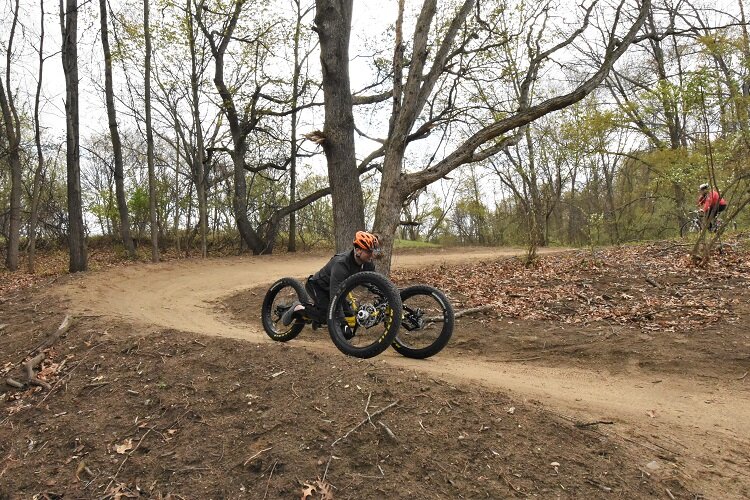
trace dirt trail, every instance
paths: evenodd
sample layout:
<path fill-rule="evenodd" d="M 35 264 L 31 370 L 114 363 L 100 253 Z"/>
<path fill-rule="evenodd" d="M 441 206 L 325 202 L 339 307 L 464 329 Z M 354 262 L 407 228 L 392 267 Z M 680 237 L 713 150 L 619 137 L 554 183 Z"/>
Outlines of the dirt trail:
<path fill-rule="evenodd" d="M 205 334 L 260 341 L 268 340 L 259 323 L 254 325 L 240 325 L 218 315 L 215 304 L 222 298 L 238 291 L 273 282 L 283 276 L 305 277 L 322 267 L 330 256 L 322 255 L 270 256 L 247 256 L 225 259 L 211 259 L 204 261 L 176 261 L 151 265 L 121 268 L 104 272 L 94 272 L 83 276 L 63 290 L 70 303 L 70 310 L 79 314 L 112 315 L 147 325 L 166 327 Z M 504 249 L 463 249 L 429 254 L 414 254 L 393 256 L 394 267 L 415 267 L 423 265 L 457 262 L 517 255 L 520 251 Z"/>
<path fill-rule="evenodd" d="M 634 370 L 622 375 L 615 375 L 595 366 L 588 370 L 566 367 L 548 367 L 515 362 L 471 359 L 451 351 L 450 346 L 438 356 L 426 361 L 414 361 L 389 353 L 379 357 L 378 361 L 418 371 L 435 377 L 509 391 L 521 399 L 542 404 L 561 415 L 583 422 L 612 421 L 614 426 L 601 426 L 602 432 L 614 431 L 644 451 L 644 465 L 658 456 L 664 469 L 679 466 L 687 481 L 698 481 L 705 495 L 727 497 L 727 483 L 748 482 L 747 450 L 750 446 L 750 395 L 740 386 L 732 387 L 731 383 L 663 374 L 657 377 Z M 87 274 L 76 279 L 61 290 L 73 314 L 115 316 L 148 327 L 168 328 L 270 343 L 258 323 L 252 325 L 232 323 L 228 314 L 222 315 L 219 304 L 222 297 L 273 281 L 283 276 L 306 276 L 322 266 L 329 256 L 290 256 L 242 257 L 218 260 L 169 262 L 156 265 L 137 266 Z M 396 268 L 494 258 L 520 253 L 512 250 L 463 249 L 459 251 L 395 256 L 393 262 Z M 335 351 L 332 345 L 317 343 L 313 348 Z M 295 345 L 314 346 L 309 342 L 295 341 Z"/>

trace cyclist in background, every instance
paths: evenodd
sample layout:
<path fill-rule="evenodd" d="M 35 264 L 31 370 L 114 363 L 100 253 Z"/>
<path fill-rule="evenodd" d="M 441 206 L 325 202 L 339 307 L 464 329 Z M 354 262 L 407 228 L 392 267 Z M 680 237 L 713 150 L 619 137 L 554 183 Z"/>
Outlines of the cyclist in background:
<path fill-rule="evenodd" d="M 708 223 L 710 229 L 717 215 L 727 209 L 727 203 L 725 199 L 719 195 L 718 191 L 710 188 L 709 184 L 705 183 L 700 185 L 699 190 L 700 194 L 698 199 L 697 204 L 702 215 Z"/>
<path fill-rule="evenodd" d="M 304 305 L 296 300 L 287 311 L 282 315 L 281 320 L 284 325 L 288 325 L 295 319 L 301 319 L 305 316 L 313 320 L 313 326 L 325 324 L 330 300 L 342 282 L 357 272 L 375 270 L 374 260 L 381 252 L 377 235 L 364 231 L 358 231 L 353 241 L 353 247 L 350 251 L 334 255 L 322 269 L 307 279 L 305 288 L 312 302 Z M 350 332 L 353 325 L 349 324 L 345 330 L 345 337 Z M 353 312 L 350 320 L 354 322 Z"/>

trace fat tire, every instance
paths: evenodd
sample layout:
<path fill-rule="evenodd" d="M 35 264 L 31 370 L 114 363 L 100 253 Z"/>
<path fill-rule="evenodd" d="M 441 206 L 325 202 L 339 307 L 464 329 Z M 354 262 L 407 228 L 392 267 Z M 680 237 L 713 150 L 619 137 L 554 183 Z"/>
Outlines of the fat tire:
<path fill-rule="evenodd" d="M 301 303 L 309 303 L 309 298 L 302 284 L 297 279 L 287 277 L 279 280 L 272 285 L 266 293 L 263 301 L 261 313 L 262 324 L 267 335 L 272 339 L 276 341 L 285 342 L 289 341 L 297 337 L 304 327 L 304 323 L 298 322 L 292 322 L 287 330 L 281 331 L 277 330 L 272 318 L 273 311 L 271 310 L 273 302 L 280 290 L 286 287 L 290 287 L 294 289 L 297 295 L 298 299 Z"/>
<path fill-rule="evenodd" d="M 346 355 L 358 358 L 371 358 L 385 351 L 393 342 L 399 330 L 401 321 L 402 307 L 399 291 L 392 282 L 379 273 L 368 271 L 363 271 L 355 274 L 346 279 L 340 286 L 332 298 L 329 308 L 327 321 L 330 337 L 338 349 Z M 341 302 L 354 287 L 371 285 L 377 288 L 390 307 L 392 312 L 390 324 L 382 336 L 372 343 L 362 347 L 353 346 L 345 339 L 342 326 L 335 316 L 335 312 Z"/>
<path fill-rule="evenodd" d="M 420 284 L 410 286 L 405 288 L 400 291 L 400 295 L 402 302 L 402 306 L 408 299 L 418 295 L 425 295 L 433 297 L 442 307 L 443 311 L 443 324 L 441 332 L 433 343 L 423 348 L 415 348 L 409 347 L 407 343 L 400 339 L 399 334 L 397 334 L 392 346 L 398 353 L 406 357 L 416 359 L 425 359 L 434 355 L 441 351 L 447 344 L 453 334 L 455 319 L 455 315 L 454 310 L 448 299 L 442 291 L 429 285 Z"/>

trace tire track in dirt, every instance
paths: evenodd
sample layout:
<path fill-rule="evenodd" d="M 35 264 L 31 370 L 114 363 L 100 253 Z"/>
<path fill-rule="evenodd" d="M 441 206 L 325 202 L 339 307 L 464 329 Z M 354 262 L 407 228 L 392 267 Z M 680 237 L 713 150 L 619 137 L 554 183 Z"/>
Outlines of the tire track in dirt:
<path fill-rule="evenodd" d="M 705 494 L 716 493 L 723 497 L 735 489 L 726 485 L 739 479 L 747 485 L 747 474 L 741 471 L 748 458 L 744 450 L 750 449 L 750 397 L 747 392 L 720 381 L 713 382 L 664 374 L 654 377 L 637 372 L 619 376 L 602 371 L 465 358 L 451 354 L 449 347 L 437 357 L 424 361 L 410 360 L 388 352 L 376 359 L 396 367 L 414 370 L 433 377 L 506 391 L 525 401 L 538 402 L 564 416 L 582 422 L 602 420 L 615 422 L 616 433 L 643 448 L 645 456 L 674 457 L 673 466 L 678 462 L 688 481 L 699 480 Z M 150 328 L 168 328 L 272 344 L 258 323 L 251 325 L 233 323 L 227 314 L 222 316 L 219 304 L 222 297 L 274 281 L 283 276 L 305 277 L 320 268 L 330 255 L 282 255 L 182 261 L 128 267 L 76 276 L 60 291 L 73 315 L 100 315 L 117 317 Z M 459 251 L 393 256 L 394 267 L 414 267 L 518 255 L 521 251 L 502 249 L 460 249 Z M 339 353 L 330 343 L 295 341 L 293 345 Z M 718 465 L 723 474 L 714 469 L 705 474 L 706 461 Z"/>

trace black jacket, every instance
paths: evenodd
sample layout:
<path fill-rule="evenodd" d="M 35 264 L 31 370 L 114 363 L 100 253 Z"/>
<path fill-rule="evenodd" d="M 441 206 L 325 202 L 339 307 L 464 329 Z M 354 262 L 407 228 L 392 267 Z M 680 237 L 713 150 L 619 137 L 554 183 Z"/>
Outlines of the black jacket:
<path fill-rule="evenodd" d="M 312 277 L 315 285 L 328 292 L 329 298 L 338 288 L 342 282 L 355 273 L 363 271 L 375 271 L 375 265 L 371 262 L 358 265 L 355 260 L 353 248 L 351 251 L 334 255 L 325 266 Z"/>

